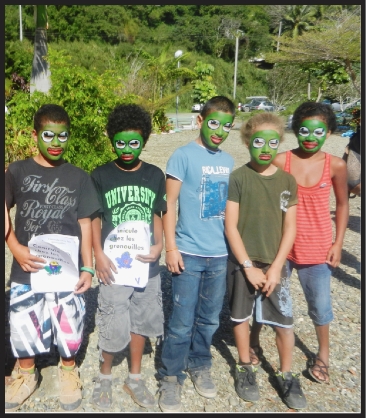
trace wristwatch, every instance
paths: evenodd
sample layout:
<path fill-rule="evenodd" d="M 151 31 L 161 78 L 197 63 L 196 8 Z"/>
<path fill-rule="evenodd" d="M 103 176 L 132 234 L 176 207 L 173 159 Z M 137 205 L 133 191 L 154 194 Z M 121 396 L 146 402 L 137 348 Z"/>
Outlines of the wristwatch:
<path fill-rule="evenodd" d="M 253 266 L 251 260 L 245 260 L 241 265 L 240 263 L 240 267 L 245 268 L 243 269 L 248 268 L 254 267 Z"/>

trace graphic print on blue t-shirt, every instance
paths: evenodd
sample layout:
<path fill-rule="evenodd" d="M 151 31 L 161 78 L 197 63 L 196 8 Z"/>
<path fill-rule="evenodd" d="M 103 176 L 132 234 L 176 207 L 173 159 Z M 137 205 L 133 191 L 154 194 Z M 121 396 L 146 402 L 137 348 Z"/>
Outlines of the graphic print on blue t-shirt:
<path fill-rule="evenodd" d="M 201 184 L 201 208 L 200 215 L 201 219 L 206 220 L 214 218 L 224 218 L 228 189 L 229 169 L 226 167 L 212 167 L 211 174 L 207 174 L 203 174 Z"/>

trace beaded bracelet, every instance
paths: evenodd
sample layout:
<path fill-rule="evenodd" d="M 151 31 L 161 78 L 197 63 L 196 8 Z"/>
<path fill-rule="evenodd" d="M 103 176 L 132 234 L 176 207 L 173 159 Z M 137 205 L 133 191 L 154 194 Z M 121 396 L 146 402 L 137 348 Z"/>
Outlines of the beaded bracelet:
<path fill-rule="evenodd" d="M 168 250 L 165 251 L 166 253 L 169 252 L 176 250 L 178 250 L 178 249 L 176 246 L 175 248 Z"/>
<path fill-rule="evenodd" d="M 81 271 L 89 272 L 93 277 L 95 274 L 95 270 L 91 267 L 84 267 L 86 266 L 80 268 Z"/>

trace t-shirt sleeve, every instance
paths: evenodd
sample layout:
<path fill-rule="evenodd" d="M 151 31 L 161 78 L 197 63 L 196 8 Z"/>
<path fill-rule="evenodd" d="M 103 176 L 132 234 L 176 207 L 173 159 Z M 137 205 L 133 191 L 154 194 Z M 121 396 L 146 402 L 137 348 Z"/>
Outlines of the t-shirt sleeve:
<path fill-rule="evenodd" d="M 162 170 L 159 176 L 158 190 L 154 209 L 154 212 L 160 215 L 161 212 L 165 212 L 167 210 L 166 193 L 166 186 L 164 172 L 163 174 Z"/>
<path fill-rule="evenodd" d="M 100 183 L 99 176 L 96 170 L 94 170 L 91 174 L 91 178 L 96 191 L 96 195 L 100 206 L 99 211 L 99 213 L 103 213 L 104 212 L 103 208 L 102 195 L 101 185 Z"/>
<path fill-rule="evenodd" d="M 187 156 L 182 150 L 178 149 L 172 154 L 167 163 L 166 174 L 174 177 L 182 182 L 184 181 L 186 173 L 187 167 Z"/>
<path fill-rule="evenodd" d="M 83 181 L 81 185 L 80 198 L 78 208 L 78 219 L 86 218 L 91 216 L 94 212 L 99 211 L 101 206 L 99 202 L 96 189 L 91 178 L 89 174 L 85 173 Z"/>
<path fill-rule="evenodd" d="M 234 173 L 231 173 L 229 177 L 228 195 L 227 200 L 229 200 L 238 203 L 240 202 L 240 192 L 239 194 L 240 188 L 238 182 L 238 178 L 236 177 Z"/>
<path fill-rule="evenodd" d="M 12 208 L 15 204 L 14 199 L 14 187 L 15 183 L 14 178 L 12 171 L 8 168 L 6 172 L 5 173 L 5 201 L 8 209 Z"/>
<path fill-rule="evenodd" d="M 289 174 L 289 184 L 290 198 L 288 203 L 288 207 L 290 207 L 297 204 L 298 203 L 297 190 L 298 188 L 296 180 L 293 175 Z"/>

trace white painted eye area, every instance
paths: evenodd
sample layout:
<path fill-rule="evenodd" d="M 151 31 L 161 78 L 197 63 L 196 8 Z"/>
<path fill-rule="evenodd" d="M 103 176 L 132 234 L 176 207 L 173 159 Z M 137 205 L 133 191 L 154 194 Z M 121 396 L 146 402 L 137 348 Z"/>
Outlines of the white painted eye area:
<path fill-rule="evenodd" d="M 130 148 L 135 149 L 139 149 L 141 144 L 141 142 L 139 140 L 135 139 L 130 141 L 129 140 L 129 144 Z"/>
<path fill-rule="evenodd" d="M 304 137 L 305 137 L 309 136 L 310 132 L 308 128 L 304 127 L 300 127 L 299 131 L 299 135 L 300 135 Z"/>
<path fill-rule="evenodd" d="M 232 127 L 232 124 L 230 123 L 226 123 L 225 125 L 224 123 L 223 130 L 228 133 L 228 131 L 229 133 Z"/>
<path fill-rule="evenodd" d="M 257 137 L 253 139 L 253 147 L 256 148 L 262 148 L 265 144 L 265 140 L 263 138 Z"/>
<path fill-rule="evenodd" d="M 139 149 L 141 145 L 141 141 L 137 139 L 133 139 L 128 142 L 128 146 L 132 149 Z M 122 149 L 126 147 L 126 142 L 122 140 L 117 140 L 115 144 L 117 149 Z"/>
<path fill-rule="evenodd" d="M 212 120 L 208 120 L 207 124 L 210 129 L 214 130 L 218 129 L 220 125 L 220 121 L 213 119 Z"/>
<path fill-rule="evenodd" d="M 273 149 L 277 149 L 279 145 L 279 140 L 277 139 L 273 139 L 269 140 L 269 147 Z"/>
<path fill-rule="evenodd" d="M 314 130 L 314 136 L 319 137 L 317 138 L 322 138 L 325 134 L 325 129 L 320 127 Z"/>
<path fill-rule="evenodd" d="M 41 135 L 42 138 L 44 142 L 48 143 L 52 142 L 52 141 L 56 135 L 54 132 L 50 131 L 43 131 Z M 66 142 L 68 139 L 68 132 L 65 131 L 58 134 L 57 135 L 58 140 L 61 142 Z"/>

